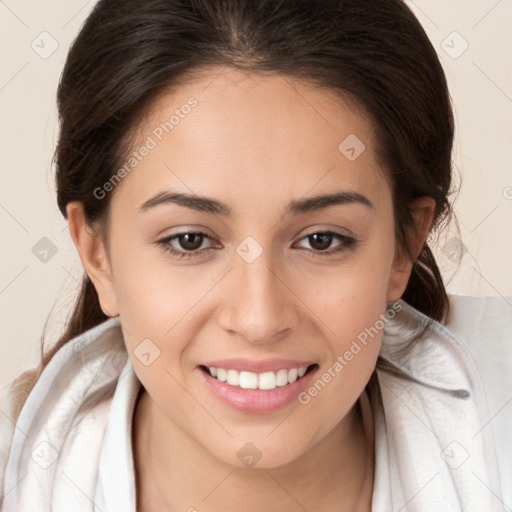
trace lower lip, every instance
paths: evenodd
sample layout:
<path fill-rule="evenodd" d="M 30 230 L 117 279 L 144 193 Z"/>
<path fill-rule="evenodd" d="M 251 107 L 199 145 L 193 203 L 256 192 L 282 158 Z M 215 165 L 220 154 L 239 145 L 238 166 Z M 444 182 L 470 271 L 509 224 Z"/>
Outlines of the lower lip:
<path fill-rule="evenodd" d="M 306 389 L 312 376 L 316 373 L 319 367 L 315 367 L 299 379 L 290 384 L 270 390 L 262 390 L 244 389 L 232 386 L 218 380 L 199 368 L 197 369 L 201 375 L 204 382 L 214 395 L 224 403 L 239 411 L 256 414 L 269 413 L 282 409 L 297 399 L 298 395 Z"/>

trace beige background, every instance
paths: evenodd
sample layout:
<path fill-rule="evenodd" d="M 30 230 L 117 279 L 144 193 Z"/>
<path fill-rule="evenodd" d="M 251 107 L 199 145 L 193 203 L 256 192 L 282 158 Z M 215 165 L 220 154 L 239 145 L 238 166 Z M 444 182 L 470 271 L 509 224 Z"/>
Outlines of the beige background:
<path fill-rule="evenodd" d="M 1 128 L 0 218 L 1 240 L 0 299 L 0 388 L 23 370 L 36 364 L 39 351 L 39 338 L 48 315 L 54 307 L 48 332 L 51 340 L 61 329 L 82 270 L 66 229 L 66 225 L 56 207 L 51 161 L 57 134 L 55 95 L 59 77 L 69 45 L 95 2 L 60 0 L 45 2 L 22 0 L 0 0 L 0 48 L 2 63 L 0 70 Z M 457 127 L 455 162 L 462 184 L 456 207 L 462 235 L 461 243 L 452 227 L 439 239 L 436 252 L 452 293 L 501 296 L 512 308 L 512 246 L 510 238 L 512 210 L 511 135 L 512 115 L 512 55 L 512 3 L 508 0 L 416 0 L 408 2 L 425 28 L 438 52 L 447 73 L 455 108 Z M 453 256 L 462 246 L 464 250 L 458 273 Z"/>

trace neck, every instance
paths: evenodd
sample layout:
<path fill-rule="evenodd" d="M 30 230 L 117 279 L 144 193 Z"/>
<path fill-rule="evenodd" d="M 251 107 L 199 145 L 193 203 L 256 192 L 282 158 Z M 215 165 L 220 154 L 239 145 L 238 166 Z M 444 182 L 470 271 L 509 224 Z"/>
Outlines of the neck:
<path fill-rule="evenodd" d="M 295 460 L 283 466 L 267 469 L 235 467 L 215 458 L 169 420 L 144 391 L 136 406 L 133 425 L 133 440 L 137 487 L 137 510 L 144 512 L 164 510 L 200 511 L 207 508 L 211 512 L 252 511 L 295 511 L 312 510 L 325 512 L 340 511 L 362 512 L 370 510 L 373 485 L 374 453 L 372 420 L 363 425 L 359 404 L 324 438 L 311 449 Z"/>

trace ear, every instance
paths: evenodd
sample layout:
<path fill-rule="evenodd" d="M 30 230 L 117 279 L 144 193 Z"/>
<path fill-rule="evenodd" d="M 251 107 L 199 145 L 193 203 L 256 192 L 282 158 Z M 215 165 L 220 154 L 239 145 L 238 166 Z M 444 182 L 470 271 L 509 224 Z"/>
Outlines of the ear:
<path fill-rule="evenodd" d="M 411 206 L 411 212 L 414 220 L 415 228 L 413 233 L 411 233 L 408 239 L 413 258 L 410 257 L 405 249 L 397 247 L 390 274 L 387 293 L 387 301 L 391 302 L 399 299 L 405 291 L 411 274 L 412 268 L 420 253 L 423 247 L 431 227 L 435 211 L 436 203 L 434 199 L 430 197 L 424 196 L 415 200 Z"/>
<path fill-rule="evenodd" d="M 111 267 L 103 237 L 100 233 L 95 231 L 92 226 L 88 223 L 85 217 L 82 203 L 75 201 L 67 204 L 66 208 L 70 234 L 78 252 L 85 271 L 91 280 L 95 288 L 98 295 L 102 311 L 109 317 L 116 316 L 118 313 L 117 303 L 114 290 Z"/>

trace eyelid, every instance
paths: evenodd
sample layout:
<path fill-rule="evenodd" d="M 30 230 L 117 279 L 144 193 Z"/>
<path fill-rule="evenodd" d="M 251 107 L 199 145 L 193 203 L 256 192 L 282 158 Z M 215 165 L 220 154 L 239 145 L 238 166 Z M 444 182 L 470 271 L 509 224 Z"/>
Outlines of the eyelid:
<path fill-rule="evenodd" d="M 351 230 L 345 227 L 337 225 L 333 225 L 329 224 L 323 225 L 313 224 L 301 229 L 294 235 L 293 239 L 300 237 L 300 239 L 305 237 L 310 236 L 316 233 L 330 233 L 349 238 L 357 238 L 356 234 Z"/>
<path fill-rule="evenodd" d="M 314 231 L 310 233 L 306 234 L 299 238 L 298 243 L 316 234 L 326 234 L 343 241 L 355 240 L 354 238 L 347 235 L 329 230 L 317 230 L 319 231 Z"/>

